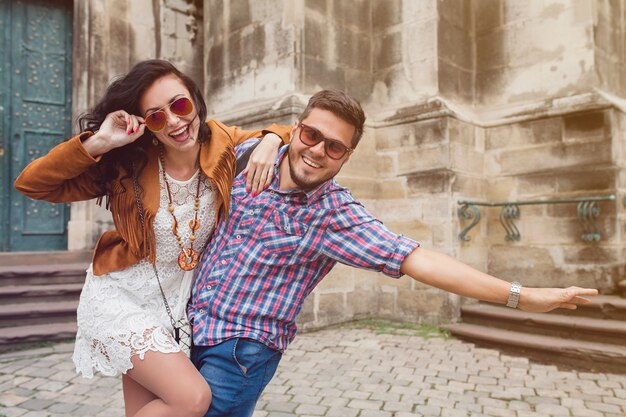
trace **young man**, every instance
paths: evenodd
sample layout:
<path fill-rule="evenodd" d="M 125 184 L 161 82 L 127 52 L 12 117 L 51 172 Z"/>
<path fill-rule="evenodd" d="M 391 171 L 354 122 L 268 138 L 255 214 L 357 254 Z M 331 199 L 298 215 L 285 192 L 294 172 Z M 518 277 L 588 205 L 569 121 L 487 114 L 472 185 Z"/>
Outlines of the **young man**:
<path fill-rule="evenodd" d="M 274 374 L 282 354 L 296 334 L 295 320 L 305 298 L 337 262 L 381 272 L 395 278 L 406 274 L 419 281 L 464 296 L 517 307 L 529 311 L 547 311 L 557 308 L 572 308 L 587 301 L 583 296 L 597 295 L 597 290 L 580 288 L 556 289 L 522 288 L 478 271 L 447 256 L 423 248 L 415 241 L 390 231 L 333 179 L 350 157 L 362 134 L 365 117 L 358 102 L 341 92 L 325 90 L 314 95 L 292 129 L 291 143 L 280 150 L 275 166 L 275 177 L 268 189 L 255 197 L 247 193 L 243 175 L 237 176 L 233 188 L 230 218 L 220 224 L 203 257 L 193 290 L 189 316 L 193 324 L 194 346 L 191 359 L 212 388 L 213 400 L 206 416 L 250 416 L 262 391 Z M 245 143 L 237 151 L 238 156 L 254 143 Z"/>

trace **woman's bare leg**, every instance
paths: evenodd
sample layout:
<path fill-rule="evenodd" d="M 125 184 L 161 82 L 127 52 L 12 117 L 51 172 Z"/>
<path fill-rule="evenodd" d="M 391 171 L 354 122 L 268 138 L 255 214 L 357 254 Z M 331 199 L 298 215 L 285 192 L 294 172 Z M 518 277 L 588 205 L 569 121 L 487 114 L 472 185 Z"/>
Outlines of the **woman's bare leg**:
<path fill-rule="evenodd" d="M 158 398 L 151 392 L 127 375 L 122 375 L 122 380 L 125 410 L 125 415 L 128 417 L 132 417 L 143 407 L 150 402 Z"/>
<path fill-rule="evenodd" d="M 211 399 L 211 392 L 207 383 L 190 361 L 183 353 L 164 353 L 152 351 L 148 351 L 142 360 L 137 356 L 132 357 L 133 368 L 129 370 L 124 379 L 124 393 L 127 417 L 160 417 L 202 417 L 208 409 Z"/>

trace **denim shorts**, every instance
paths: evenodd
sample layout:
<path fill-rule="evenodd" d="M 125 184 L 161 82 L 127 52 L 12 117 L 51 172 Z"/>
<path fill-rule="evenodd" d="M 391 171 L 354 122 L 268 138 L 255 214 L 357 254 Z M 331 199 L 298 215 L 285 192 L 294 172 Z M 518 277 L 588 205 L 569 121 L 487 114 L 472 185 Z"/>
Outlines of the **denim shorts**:
<path fill-rule="evenodd" d="M 211 405 L 204 417 L 248 417 L 253 414 L 256 403 L 262 392 L 274 375 L 282 356 L 281 352 L 273 349 L 259 342 L 244 338 L 233 338 L 214 346 L 192 346 L 191 360 L 210 386 L 212 393 L 212 400 Z"/>

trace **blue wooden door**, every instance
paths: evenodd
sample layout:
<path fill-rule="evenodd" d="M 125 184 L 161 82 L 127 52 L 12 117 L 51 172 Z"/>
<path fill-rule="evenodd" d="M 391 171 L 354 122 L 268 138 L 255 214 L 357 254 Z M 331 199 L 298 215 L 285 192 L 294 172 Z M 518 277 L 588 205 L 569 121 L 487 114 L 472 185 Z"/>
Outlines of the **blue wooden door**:
<path fill-rule="evenodd" d="M 72 1 L 0 0 L 0 52 L 3 56 L 0 72 L 0 105 L 2 109 L 2 120 L 0 124 L 0 160 L 2 166 L 0 176 L 0 212 L 3 217 L 0 229 L 0 251 L 35 251 L 67 249 L 67 222 L 69 218 L 69 204 L 53 204 L 31 200 L 23 196 L 13 189 L 13 182 L 22 169 L 32 160 L 47 153 L 52 147 L 69 137 L 71 133 L 71 109 Z"/>

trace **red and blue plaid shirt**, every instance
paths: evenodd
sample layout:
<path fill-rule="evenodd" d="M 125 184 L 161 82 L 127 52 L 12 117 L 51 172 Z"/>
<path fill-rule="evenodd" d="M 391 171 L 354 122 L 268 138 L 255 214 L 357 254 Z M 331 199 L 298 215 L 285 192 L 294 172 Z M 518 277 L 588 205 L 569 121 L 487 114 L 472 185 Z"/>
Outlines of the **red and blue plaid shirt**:
<path fill-rule="evenodd" d="M 193 324 L 194 344 L 200 346 L 212 346 L 234 337 L 251 338 L 283 352 L 296 335 L 296 318 L 306 297 L 337 262 L 360 268 L 379 271 L 394 278 L 401 277 L 400 266 L 405 257 L 420 245 L 414 241 L 391 232 L 365 209 L 347 190 L 331 180 L 310 191 L 279 189 L 279 164 L 289 146 L 283 146 L 276 160 L 273 182 L 266 190 L 254 198 L 246 191 L 244 175 L 239 174 L 233 185 L 230 216 L 219 224 L 201 259 L 188 312 L 190 320 Z M 248 141 L 235 149 L 238 156 L 256 141 Z"/>

